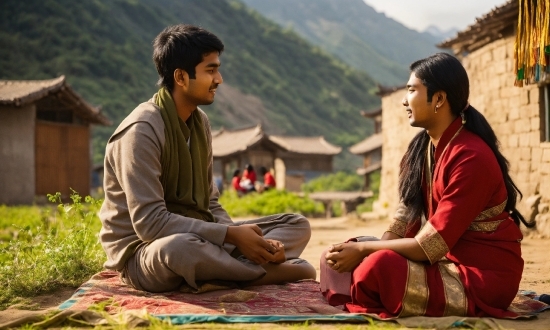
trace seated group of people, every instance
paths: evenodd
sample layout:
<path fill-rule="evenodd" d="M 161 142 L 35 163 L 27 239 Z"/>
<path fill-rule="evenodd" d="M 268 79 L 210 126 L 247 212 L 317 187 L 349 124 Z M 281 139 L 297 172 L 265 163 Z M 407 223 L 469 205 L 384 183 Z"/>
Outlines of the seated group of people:
<path fill-rule="evenodd" d="M 498 141 L 491 127 L 483 115 L 468 103 L 469 85 L 467 73 L 458 59 L 446 53 L 438 53 L 410 65 L 410 76 L 402 103 L 411 126 L 423 128 L 411 142 L 401 162 L 399 177 L 400 208 L 382 238 L 358 237 L 331 245 L 321 258 L 321 287 L 329 303 L 343 306 L 349 312 L 371 313 L 390 318 L 416 315 L 435 316 L 477 316 L 510 317 L 516 315 L 507 309 L 518 291 L 523 269 L 520 222 L 530 226 L 515 209 L 519 191 L 510 177 L 507 161 L 499 150 Z M 315 267 L 299 257 L 310 239 L 311 231 L 308 219 L 300 214 L 278 214 L 249 221 L 234 222 L 218 201 L 219 193 L 213 182 L 212 136 L 208 116 L 197 106 L 212 103 L 218 86 L 223 82 L 219 69 L 223 43 L 213 34 L 196 26 L 180 24 L 166 28 L 155 39 L 153 57 L 160 79 L 160 89 L 152 98 L 135 108 L 115 131 L 106 146 L 104 185 L 105 199 L 100 212 L 102 227 L 99 238 L 107 256 L 106 268 L 120 272 L 123 281 L 136 289 L 153 292 L 176 290 L 183 284 L 196 288 L 211 280 L 235 281 L 243 286 L 279 283 L 317 278 Z M 251 166 L 244 175 L 252 184 L 255 180 Z"/>
<path fill-rule="evenodd" d="M 260 192 L 267 191 L 276 187 L 276 183 L 274 178 L 271 172 L 264 167 L 260 167 L 259 171 L 263 178 L 263 184 L 258 182 L 257 179 L 256 173 L 253 166 L 251 164 L 247 164 L 241 178 L 239 169 L 234 170 L 231 185 L 234 190 L 240 195 L 255 191 Z"/>

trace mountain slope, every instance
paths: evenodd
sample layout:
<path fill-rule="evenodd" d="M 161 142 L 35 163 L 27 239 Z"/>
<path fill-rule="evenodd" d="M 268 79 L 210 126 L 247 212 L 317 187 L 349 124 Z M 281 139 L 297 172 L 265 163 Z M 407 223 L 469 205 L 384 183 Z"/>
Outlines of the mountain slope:
<path fill-rule="evenodd" d="M 116 123 L 114 127 L 96 129 L 94 137 L 95 160 L 100 160 L 106 140 L 121 119 L 139 103 L 148 99 L 156 90 L 156 73 L 151 59 L 153 38 L 166 26 L 182 22 L 200 25 L 217 34 L 227 46 L 221 57 L 224 82 L 220 87 L 216 103 L 205 108 L 211 119 L 214 128 L 230 128 L 246 126 L 261 122 L 267 132 L 294 135 L 325 135 L 329 141 L 342 145 L 348 145 L 361 139 L 372 131 L 371 123 L 359 117 L 359 111 L 377 106 L 380 100 L 372 93 L 375 88 L 374 81 L 366 74 L 353 69 L 309 44 L 293 32 L 283 30 L 237 1 L 201 0 L 115 0 L 107 2 L 92 0 L 78 2 L 70 0 L 31 0 L 27 1 L 5 0 L 0 3 L 0 79 L 40 79 L 65 74 L 70 85 L 90 103 L 102 106 L 103 111 Z"/>
<path fill-rule="evenodd" d="M 415 60 L 425 57 L 437 51 L 435 44 L 440 40 L 428 33 L 422 33 L 412 30 L 376 11 L 361 0 L 279 0 L 275 1 L 255 0 L 241 0 L 248 5 L 267 17 L 277 22 L 282 26 L 294 30 L 308 40 L 340 58 L 350 65 L 366 72 L 376 81 L 388 85 L 404 84 L 408 76 L 408 65 Z"/>

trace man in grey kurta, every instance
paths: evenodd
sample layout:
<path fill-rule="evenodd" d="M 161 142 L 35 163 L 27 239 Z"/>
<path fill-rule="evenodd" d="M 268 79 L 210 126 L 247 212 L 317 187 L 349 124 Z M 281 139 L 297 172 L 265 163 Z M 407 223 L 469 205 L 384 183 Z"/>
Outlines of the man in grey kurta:
<path fill-rule="evenodd" d="M 219 69 L 219 56 L 223 50 L 223 44 L 211 32 L 188 25 L 179 25 L 166 28 L 155 40 L 153 57 L 160 77 L 161 89 L 153 98 L 134 109 L 115 131 L 106 147 L 104 184 L 105 200 L 100 212 L 102 224 L 100 239 L 107 256 L 106 268 L 119 271 L 124 281 L 138 289 L 154 292 L 171 291 L 185 283 L 196 289 L 201 282 L 212 280 L 238 281 L 253 284 L 275 283 L 315 277 L 315 271 L 311 265 L 298 258 L 311 237 L 309 223 L 303 216 L 295 214 L 279 214 L 251 221 L 234 223 L 218 201 L 219 193 L 212 179 L 212 151 L 210 127 L 207 115 L 197 106 L 212 103 L 217 86 L 223 82 Z M 176 174 L 166 175 L 168 165 L 177 167 Z M 183 150 L 187 156 L 181 156 Z"/>

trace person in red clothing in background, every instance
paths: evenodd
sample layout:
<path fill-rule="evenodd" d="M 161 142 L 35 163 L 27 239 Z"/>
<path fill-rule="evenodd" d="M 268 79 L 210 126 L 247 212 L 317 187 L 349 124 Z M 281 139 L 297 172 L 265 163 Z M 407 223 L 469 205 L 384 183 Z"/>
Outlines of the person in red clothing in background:
<path fill-rule="evenodd" d="M 273 189 L 276 187 L 276 182 L 273 176 L 269 170 L 268 172 L 266 168 L 262 166 L 260 169 L 260 173 L 264 178 L 264 191 L 268 190 Z"/>
<path fill-rule="evenodd" d="M 233 173 L 232 184 L 233 189 L 235 189 L 239 195 L 239 196 L 246 193 L 247 192 L 240 184 L 241 179 L 240 174 L 240 170 L 236 169 Z"/>
<path fill-rule="evenodd" d="M 255 189 L 255 185 L 257 178 L 256 173 L 252 165 L 251 164 L 247 164 L 243 173 L 242 180 L 242 184 L 241 184 L 247 192 L 253 191 L 257 190 Z"/>

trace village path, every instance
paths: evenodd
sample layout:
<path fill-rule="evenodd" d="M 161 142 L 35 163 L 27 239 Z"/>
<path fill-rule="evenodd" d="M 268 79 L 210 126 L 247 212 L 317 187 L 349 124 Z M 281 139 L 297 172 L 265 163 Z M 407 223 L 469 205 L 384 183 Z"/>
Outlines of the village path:
<path fill-rule="evenodd" d="M 321 253 L 332 243 L 341 242 L 356 236 L 368 235 L 380 237 L 388 226 L 388 220 L 374 220 L 364 221 L 351 217 L 341 217 L 328 219 L 310 219 L 312 230 L 312 236 L 308 245 L 301 256 L 314 265 L 319 275 L 319 262 Z M 550 239 L 543 239 L 531 237 L 526 237 L 522 244 L 523 257 L 525 261 L 525 267 L 520 289 L 532 290 L 541 293 L 550 293 L 550 259 L 548 255 L 550 248 Z M 0 312 L 0 324 L 24 316 L 39 313 L 47 309 L 56 309 L 59 304 L 69 298 L 74 290 L 66 289 L 51 295 L 36 297 L 32 300 L 39 309 L 35 311 L 29 311 L 10 308 Z M 534 320 L 515 321 L 497 320 L 505 329 L 529 330 L 550 329 L 550 310 L 542 313 Z M 323 324 L 312 328 L 329 329 L 341 329 L 341 325 L 329 324 Z M 259 328 L 280 329 L 281 325 L 272 324 L 259 326 Z M 194 329 L 202 329 L 201 325 L 193 325 Z M 241 326 L 235 329 L 243 329 Z M 204 328 L 213 329 L 208 327 Z"/>

